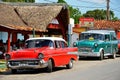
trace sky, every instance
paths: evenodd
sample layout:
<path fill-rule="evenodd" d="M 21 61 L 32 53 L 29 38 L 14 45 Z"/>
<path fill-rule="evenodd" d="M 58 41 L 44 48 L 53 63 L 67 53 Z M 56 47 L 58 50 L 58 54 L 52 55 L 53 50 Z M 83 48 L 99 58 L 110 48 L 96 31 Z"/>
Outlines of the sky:
<path fill-rule="evenodd" d="M 63 0 L 65 1 L 69 4 L 67 5 L 70 5 L 74 7 L 75 8 L 79 8 L 79 9 L 82 14 L 86 13 L 86 11 L 97 9 L 102 9 L 106 10 L 107 3 L 106 0 Z M 114 12 L 115 16 L 116 18 L 117 16 L 120 20 L 120 0 L 110 0 L 110 10 L 112 10 Z M 59 1 L 57 0 L 36 0 L 36 3 L 53 3 Z"/>

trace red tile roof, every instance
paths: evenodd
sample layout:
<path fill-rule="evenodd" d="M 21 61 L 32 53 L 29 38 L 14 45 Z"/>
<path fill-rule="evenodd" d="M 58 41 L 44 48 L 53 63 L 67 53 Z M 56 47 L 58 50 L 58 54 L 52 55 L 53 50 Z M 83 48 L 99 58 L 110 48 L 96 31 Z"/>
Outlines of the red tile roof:
<path fill-rule="evenodd" d="M 107 28 L 118 30 L 120 29 L 120 20 L 116 21 L 112 21 L 102 20 L 95 20 L 94 23 L 94 28 L 99 29 L 109 29 Z"/>

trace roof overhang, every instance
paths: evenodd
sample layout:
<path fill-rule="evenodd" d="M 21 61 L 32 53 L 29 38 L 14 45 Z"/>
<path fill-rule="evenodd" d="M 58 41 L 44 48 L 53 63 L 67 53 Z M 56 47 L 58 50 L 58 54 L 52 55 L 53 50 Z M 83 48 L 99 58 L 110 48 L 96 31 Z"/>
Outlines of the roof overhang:
<path fill-rule="evenodd" d="M 0 24 L 5 27 L 9 29 L 18 30 L 23 30 L 28 31 L 26 30 L 30 31 L 34 29 L 33 28 L 37 31 L 44 32 L 46 32 L 47 27 L 51 21 L 57 17 L 58 15 L 63 14 L 61 17 L 65 19 L 64 20 L 65 25 L 63 26 L 67 26 L 68 22 L 69 24 L 68 16 L 69 16 L 67 12 L 65 16 L 64 15 L 64 13 L 65 14 L 63 10 L 68 10 L 67 7 L 67 5 L 63 4 L 48 4 L 32 3 L 0 3 Z"/>

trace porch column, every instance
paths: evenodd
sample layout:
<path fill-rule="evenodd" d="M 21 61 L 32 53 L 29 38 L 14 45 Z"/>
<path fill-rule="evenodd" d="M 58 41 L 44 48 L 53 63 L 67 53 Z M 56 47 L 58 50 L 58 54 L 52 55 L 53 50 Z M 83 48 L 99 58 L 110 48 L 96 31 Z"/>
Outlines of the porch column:
<path fill-rule="evenodd" d="M 62 31 L 63 38 L 67 41 L 68 41 L 67 38 L 66 32 L 67 33 L 65 29 L 65 25 L 64 27 L 63 22 L 61 18 L 59 17 L 55 18 L 58 20 L 59 24 L 57 24 L 61 27 L 60 28 Z M 66 25 L 66 27 L 67 27 L 67 26 Z"/>
<path fill-rule="evenodd" d="M 26 40 L 30 37 L 29 36 L 28 34 L 24 34 L 24 40 Z"/>
<path fill-rule="evenodd" d="M 43 37 L 43 34 L 41 32 L 40 37 Z"/>
<path fill-rule="evenodd" d="M 17 41 L 17 34 L 18 33 L 14 32 L 12 34 L 12 41 L 14 45 Z"/>
<path fill-rule="evenodd" d="M 10 34 L 12 33 L 8 32 L 8 37 L 7 48 L 7 52 L 10 52 Z"/>

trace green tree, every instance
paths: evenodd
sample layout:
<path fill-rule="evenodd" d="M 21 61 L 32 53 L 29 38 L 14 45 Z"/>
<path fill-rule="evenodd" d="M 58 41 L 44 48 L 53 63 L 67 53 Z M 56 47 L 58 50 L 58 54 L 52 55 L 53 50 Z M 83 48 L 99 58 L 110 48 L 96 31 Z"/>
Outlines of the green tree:
<path fill-rule="evenodd" d="M 88 11 L 84 14 L 82 15 L 85 17 L 92 17 L 96 19 L 97 20 L 102 20 L 106 19 L 106 10 L 100 9 L 102 10 L 98 9 L 94 9 L 96 10 Z M 114 18 L 117 19 L 119 19 L 114 17 L 114 12 L 112 11 L 110 11 L 110 20 L 113 20 Z"/>
<path fill-rule="evenodd" d="M 110 18 L 112 21 L 115 17 L 115 16 L 113 11 L 110 11 Z"/>
<path fill-rule="evenodd" d="M 58 0 L 57 3 L 66 3 L 67 4 L 64 0 Z"/>
<path fill-rule="evenodd" d="M 70 18 L 73 18 L 75 20 L 75 24 L 79 23 L 79 18 L 82 16 L 81 13 L 78 8 L 74 8 L 66 3 L 64 0 L 58 0 L 58 3 L 64 3 L 68 5 L 70 14 Z"/>
<path fill-rule="evenodd" d="M 34 0 L 1 0 L 4 2 L 32 2 L 32 3 L 36 1 Z"/>
<path fill-rule="evenodd" d="M 81 13 L 78 8 L 74 8 L 70 6 L 69 5 L 70 17 L 73 18 L 75 20 L 75 24 L 79 23 L 79 18 L 82 16 Z"/>
<path fill-rule="evenodd" d="M 111 20 L 115 21 L 119 20 L 118 17 L 115 17 Z"/>

